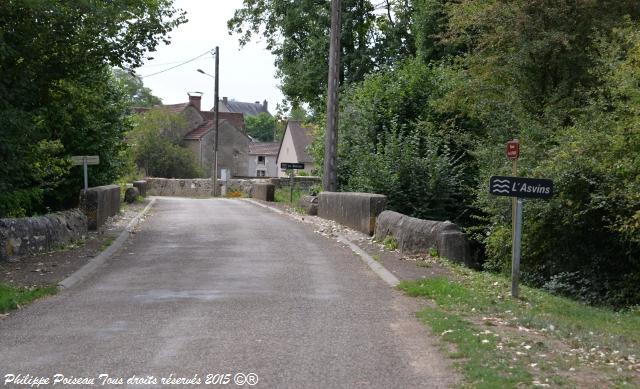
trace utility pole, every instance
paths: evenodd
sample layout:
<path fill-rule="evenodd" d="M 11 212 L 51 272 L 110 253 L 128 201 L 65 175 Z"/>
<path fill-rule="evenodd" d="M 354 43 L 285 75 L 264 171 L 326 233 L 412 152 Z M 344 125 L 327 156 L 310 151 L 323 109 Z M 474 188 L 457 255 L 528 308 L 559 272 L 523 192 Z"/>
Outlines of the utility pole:
<path fill-rule="evenodd" d="M 339 109 L 338 99 L 340 71 L 340 57 L 341 49 L 340 45 L 341 27 L 341 0 L 331 0 L 331 25 L 330 44 L 329 61 L 328 84 L 327 115 L 327 124 L 325 134 L 324 170 L 323 177 L 323 191 L 334 192 L 337 190 L 337 136 Z"/>
<path fill-rule="evenodd" d="M 219 96 L 218 98 L 219 90 L 219 48 L 217 45 L 215 48 L 215 76 L 214 99 L 215 124 L 214 151 L 214 162 L 212 178 L 213 182 L 213 197 L 218 196 L 219 191 L 218 178 L 218 153 L 219 131 Z"/>

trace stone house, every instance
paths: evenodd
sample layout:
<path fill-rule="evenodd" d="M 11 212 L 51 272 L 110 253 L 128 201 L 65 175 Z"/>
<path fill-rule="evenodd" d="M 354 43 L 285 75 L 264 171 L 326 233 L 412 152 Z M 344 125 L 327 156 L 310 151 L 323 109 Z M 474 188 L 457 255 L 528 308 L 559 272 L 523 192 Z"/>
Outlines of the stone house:
<path fill-rule="evenodd" d="M 181 114 L 186 120 L 186 126 L 181 131 L 183 145 L 193 153 L 205 173 L 205 177 L 211 177 L 214 161 L 215 121 L 215 112 L 201 111 L 201 94 L 189 94 L 189 101 L 185 103 L 161 106 L 171 112 Z M 221 177 L 220 173 L 224 168 L 233 176 L 244 176 L 248 170 L 249 148 L 250 139 L 245 132 L 244 116 L 240 113 L 219 112 L 218 168 L 217 177 Z M 137 109 L 136 112 L 143 112 L 147 109 Z"/>
<path fill-rule="evenodd" d="M 301 122 L 289 120 L 287 123 L 283 137 L 280 143 L 276 160 L 278 173 L 278 177 L 287 177 L 286 170 L 280 168 L 280 164 L 284 162 L 295 163 L 304 163 L 305 166 L 304 171 L 310 175 L 316 168 L 313 158 L 309 154 L 308 150 L 313 140 L 311 129 L 302 127 Z"/>
<path fill-rule="evenodd" d="M 278 177 L 277 164 L 277 157 L 279 146 L 279 142 L 251 142 L 249 145 L 249 159 L 247 176 L 252 177 Z"/>

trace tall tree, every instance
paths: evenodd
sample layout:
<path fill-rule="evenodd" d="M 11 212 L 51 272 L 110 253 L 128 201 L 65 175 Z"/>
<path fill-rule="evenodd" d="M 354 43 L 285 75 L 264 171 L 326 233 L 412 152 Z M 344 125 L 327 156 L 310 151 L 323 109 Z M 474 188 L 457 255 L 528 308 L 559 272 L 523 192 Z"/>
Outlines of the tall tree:
<path fill-rule="evenodd" d="M 0 113 L 4 123 L 0 135 L 0 203 L 10 203 L 25 213 L 46 211 L 46 205 L 55 206 L 72 198 L 71 183 L 56 183 L 67 186 L 57 193 L 66 193 L 65 198 L 50 204 L 43 203 L 44 193 L 53 188 L 37 178 L 37 166 L 42 166 L 40 145 L 52 146 L 50 157 L 60 162 L 73 153 L 84 153 L 96 147 L 90 143 L 98 138 L 106 142 L 120 142 L 126 123 L 126 105 L 119 111 L 120 103 L 124 97 L 111 79 L 109 66 L 126 68 L 140 66 L 146 52 L 154 49 L 160 41 L 167 42 L 166 35 L 171 29 L 185 21 L 184 14 L 173 8 L 171 0 L 119 0 L 107 1 L 80 0 L 61 2 L 14 0 L 0 2 Z M 103 162 L 95 168 L 96 184 L 105 183 L 111 176 L 105 172 L 117 171 L 118 163 L 114 155 L 103 154 Z M 0 216 L 12 211 L 0 209 Z M 113 149 L 104 148 L 104 154 Z"/>
<path fill-rule="evenodd" d="M 327 81 L 330 20 L 330 1 L 302 0 L 293 2 L 284 0 L 244 0 L 243 7 L 237 10 L 233 18 L 228 23 L 230 33 L 239 34 L 241 46 L 245 44 L 256 34 L 262 35 L 266 40 L 268 49 L 275 55 L 278 74 L 282 81 L 281 86 L 283 93 L 295 106 L 306 102 L 315 113 L 325 110 L 323 97 L 326 92 Z M 385 4 L 390 7 L 389 16 L 379 17 L 372 2 L 367 0 L 343 0 L 342 5 L 342 36 L 341 83 L 348 84 L 363 80 L 365 76 L 386 62 L 392 52 L 397 58 L 414 52 L 413 40 L 407 28 L 408 8 L 405 1 L 390 1 Z M 393 23 L 394 17 L 404 22 Z"/>
<path fill-rule="evenodd" d="M 113 71 L 114 76 L 120 85 L 124 90 L 128 96 L 132 107 L 151 107 L 162 104 L 162 100 L 153 94 L 150 88 L 144 86 L 142 79 L 138 75 L 131 71 L 126 71 L 118 68 L 114 68 Z"/>

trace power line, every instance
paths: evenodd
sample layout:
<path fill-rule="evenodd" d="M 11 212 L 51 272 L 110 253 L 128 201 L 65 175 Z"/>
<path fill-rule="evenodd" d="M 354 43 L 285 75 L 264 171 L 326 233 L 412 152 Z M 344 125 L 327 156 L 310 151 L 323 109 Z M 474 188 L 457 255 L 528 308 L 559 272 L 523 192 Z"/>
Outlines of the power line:
<path fill-rule="evenodd" d="M 185 62 L 183 61 L 185 60 L 181 60 L 179 61 L 175 61 L 163 63 L 153 63 L 142 65 L 141 68 L 147 68 L 163 66 L 177 64 Z M 200 58 L 200 60 L 203 59 L 205 58 Z"/>
<path fill-rule="evenodd" d="M 191 59 L 183 62 L 179 64 L 163 70 L 150 74 L 143 76 L 141 76 L 141 78 L 145 78 L 157 75 L 168 71 L 184 65 L 188 63 L 192 62 L 208 54 L 213 52 L 213 50 L 207 50 L 206 52 Z"/>

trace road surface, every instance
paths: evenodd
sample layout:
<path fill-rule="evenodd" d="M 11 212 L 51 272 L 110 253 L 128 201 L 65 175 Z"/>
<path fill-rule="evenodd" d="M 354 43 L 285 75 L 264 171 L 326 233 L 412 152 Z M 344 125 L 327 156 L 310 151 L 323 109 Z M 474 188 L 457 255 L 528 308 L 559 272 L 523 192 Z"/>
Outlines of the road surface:
<path fill-rule="evenodd" d="M 105 375 L 114 380 L 107 387 L 157 387 L 204 387 L 208 379 L 229 384 L 215 386 L 271 388 L 428 388 L 449 387 L 453 381 L 450 366 L 444 361 L 428 331 L 416 319 L 417 302 L 388 287 L 351 252 L 334 241 L 313 232 L 313 227 L 242 200 L 158 198 L 147 220 L 137 234 L 91 278 L 61 294 L 40 301 L 0 321 L 0 378 L 2 383 L 13 376 L 31 383 L 39 377 L 62 383 L 75 379 L 76 387 L 87 387 L 93 377 L 96 388 L 105 382 Z M 168 377 L 191 379 L 194 385 L 169 385 Z M 131 377 L 142 379 L 135 384 Z"/>

